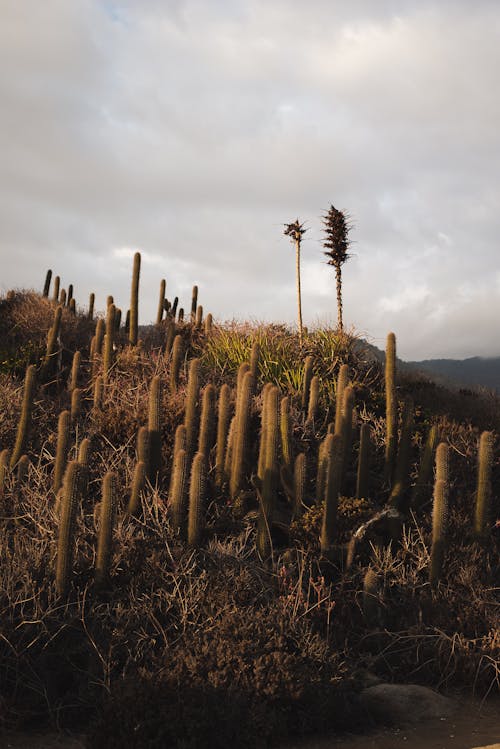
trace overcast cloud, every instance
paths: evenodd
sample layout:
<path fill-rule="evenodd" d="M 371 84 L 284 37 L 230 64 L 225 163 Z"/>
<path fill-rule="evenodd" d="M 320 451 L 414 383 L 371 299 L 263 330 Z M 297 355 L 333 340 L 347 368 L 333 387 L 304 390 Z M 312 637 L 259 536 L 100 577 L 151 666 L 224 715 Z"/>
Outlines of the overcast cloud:
<path fill-rule="evenodd" d="M 44 0 L 0 0 L 0 217 L 1 289 L 42 287 L 47 267 L 75 286 L 77 301 L 85 305 L 92 290 L 101 309 L 109 292 L 125 311 L 128 305 L 133 251 L 142 250 L 141 323 L 154 319 L 160 279 L 167 278 L 167 295 L 189 305 L 192 284 L 199 284 L 201 304 L 218 319 L 296 321 L 294 249 L 281 230 L 297 217 L 309 227 L 302 246 L 303 314 L 308 325 L 336 322 L 335 280 L 322 255 L 321 214 L 332 204 L 352 215 L 352 257 L 343 268 L 344 321 L 382 348 L 389 329 L 397 333 L 399 355 L 410 359 L 448 356 L 499 355 L 500 281 L 500 147 L 500 6 L 493 0 L 334 1 L 258 0 Z"/>

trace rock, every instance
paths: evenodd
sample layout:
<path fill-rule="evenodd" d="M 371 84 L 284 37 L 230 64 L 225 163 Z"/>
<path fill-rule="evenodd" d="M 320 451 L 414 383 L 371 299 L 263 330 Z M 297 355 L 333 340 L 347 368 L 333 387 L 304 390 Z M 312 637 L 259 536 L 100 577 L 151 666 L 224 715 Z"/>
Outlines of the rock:
<path fill-rule="evenodd" d="M 454 702 L 450 699 L 441 695 L 430 688 L 412 684 L 407 685 L 382 683 L 364 689 L 360 694 L 360 699 L 363 706 L 372 718 L 379 722 L 401 725 L 415 723 L 427 719 L 445 718 L 451 715 L 455 708 Z"/>
<path fill-rule="evenodd" d="M 492 744 L 480 747 L 474 747 L 471 749 L 500 749 L 500 743 L 494 743 L 496 744 Z"/>

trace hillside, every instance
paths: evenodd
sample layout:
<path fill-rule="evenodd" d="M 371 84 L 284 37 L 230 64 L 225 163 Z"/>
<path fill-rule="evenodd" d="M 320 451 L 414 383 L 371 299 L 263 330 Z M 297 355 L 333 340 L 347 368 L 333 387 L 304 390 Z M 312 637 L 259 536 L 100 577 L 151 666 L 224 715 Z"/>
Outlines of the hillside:
<path fill-rule="evenodd" d="M 386 368 L 355 338 L 327 328 L 310 331 L 301 349 L 296 335 L 284 325 L 219 325 L 192 299 L 193 314 L 181 314 L 163 299 L 158 324 L 141 332 L 137 327 L 137 298 L 132 292 L 131 313 L 122 320 L 111 300 L 104 319 L 53 294 L 16 291 L 0 300 L 0 492 L 2 503 L 0 546 L 0 713 L 4 726 L 44 722 L 84 729 L 91 747 L 255 747 L 317 732 L 363 728 L 372 720 L 360 702 L 360 692 L 373 679 L 470 688 L 481 694 L 498 691 L 500 680 L 500 550 L 498 501 L 500 402 L 494 396 L 455 392 L 398 368 L 389 351 Z"/>
<path fill-rule="evenodd" d="M 410 366 L 423 372 L 428 373 L 445 384 L 456 385 L 463 387 L 480 387 L 500 392 L 500 357 L 485 358 L 481 357 L 472 357 L 464 360 L 446 359 L 435 359 L 405 362 Z"/>

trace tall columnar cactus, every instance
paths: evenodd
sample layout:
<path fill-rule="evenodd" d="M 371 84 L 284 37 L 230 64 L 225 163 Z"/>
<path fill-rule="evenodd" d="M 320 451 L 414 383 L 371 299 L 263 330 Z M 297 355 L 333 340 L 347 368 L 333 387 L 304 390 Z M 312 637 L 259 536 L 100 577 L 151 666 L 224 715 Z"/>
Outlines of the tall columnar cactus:
<path fill-rule="evenodd" d="M 130 310 L 129 308 L 126 312 L 124 327 L 124 334 L 128 336 L 130 332 Z"/>
<path fill-rule="evenodd" d="M 449 445 L 445 442 L 440 442 L 437 447 L 436 452 L 436 480 L 442 480 L 448 483 L 449 481 Z"/>
<path fill-rule="evenodd" d="M 53 480 L 53 491 L 56 496 L 62 484 L 66 466 L 69 448 L 70 426 L 71 417 L 70 416 L 70 411 L 65 410 L 60 413 L 58 420 L 57 440 Z"/>
<path fill-rule="evenodd" d="M 149 397 L 148 429 L 149 433 L 149 479 L 152 485 L 157 482 L 161 473 L 161 451 L 162 447 L 161 442 L 161 396 L 162 394 L 160 376 L 154 376 L 151 382 Z"/>
<path fill-rule="evenodd" d="M 78 452 L 78 462 L 82 470 L 82 491 L 85 496 L 87 494 L 89 485 L 89 467 L 91 443 L 90 438 L 84 438 L 80 444 Z"/>
<path fill-rule="evenodd" d="M 213 317 L 211 313 L 208 313 L 205 319 L 205 335 L 209 336 L 211 334 L 213 326 Z"/>
<path fill-rule="evenodd" d="M 115 311 L 116 309 L 114 304 L 110 304 L 107 309 L 106 324 L 106 329 L 104 340 L 103 367 L 103 379 L 104 383 L 107 383 L 113 365 L 114 355 L 115 318 Z"/>
<path fill-rule="evenodd" d="M 24 483 L 27 478 L 29 469 L 30 462 L 28 457 L 25 453 L 19 460 L 17 466 L 17 470 L 16 483 L 18 488 Z"/>
<path fill-rule="evenodd" d="M 101 375 L 98 375 L 95 380 L 93 390 L 93 407 L 94 411 L 98 411 L 102 408 L 103 400 L 103 379 Z"/>
<path fill-rule="evenodd" d="M 216 446 L 215 477 L 216 486 L 220 488 L 227 482 L 229 477 L 225 473 L 224 469 L 226 449 L 228 437 L 229 424 L 231 416 L 230 404 L 231 392 L 228 384 L 224 383 L 221 388 L 219 393 L 218 412 Z"/>
<path fill-rule="evenodd" d="M 197 301 L 198 297 L 198 286 L 194 285 L 192 289 L 191 313 L 191 322 L 193 323 L 195 322 L 198 303 Z"/>
<path fill-rule="evenodd" d="M 334 434 L 329 432 L 326 438 L 319 444 L 318 451 L 317 471 L 316 478 L 316 484 L 315 488 L 316 492 L 316 503 L 318 504 L 322 502 L 324 498 L 326 477 L 328 460 L 326 451 L 327 441 L 328 437 Z"/>
<path fill-rule="evenodd" d="M 230 495 L 232 500 L 236 499 L 243 486 L 249 447 L 249 429 L 251 400 L 254 384 L 252 374 L 249 370 L 244 376 L 236 408 L 236 417 L 230 481 Z"/>
<path fill-rule="evenodd" d="M 10 449 L 5 449 L 0 452 L 0 499 L 4 496 L 6 480 L 9 472 L 10 454 Z"/>
<path fill-rule="evenodd" d="M 81 500 L 81 468 L 77 461 L 71 461 L 68 465 L 64 478 L 60 516 L 56 564 L 56 590 L 59 596 L 63 597 L 67 594 L 71 576 L 74 548 L 74 536 L 78 507 Z"/>
<path fill-rule="evenodd" d="M 184 353 L 183 340 L 181 335 L 177 334 L 173 340 L 172 351 L 170 366 L 170 388 L 172 393 L 176 392 L 179 384 L 179 376 Z"/>
<path fill-rule="evenodd" d="M 56 276 L 54 280 L 53 292 L 52 301 L 56 304 L 57 304 L 59 300 L 60 286 L 60 277 Z"/>
<path fill-rule="evenodd" d="M 144 426 L 139 428 L 137 435 L 136 449 L 138 462 L 143 462 L 146 469 L 146 476 L 149 476 L 150 456 L 150 434 L 148 429 Z"/>
<path fill-rule="evenodd" d="M 236 408 L 238 408 L 238 404 L 242 389 L 243 381 L 245 376 L 250 370 L 250 364 L 247 362 L 242 362 L 239 367 L 237 372 L 236 391 Z"/>
<path fill-rule="evenodd" d="M 122 312 L 120 308 L 116 307 L 115 310 L 115 324 L 114 326 L 115 330 L 115 334 L 118 334 L 120 330 Z"/>
<path fill-rule="evenodd" d="M 179 310 L 177 319 L 179 323 L 183 323 L 184 321 L 184 308 L 180 307 Z"/>
<path fill-rule="evenodd" d="M 167 356 L 171 354 L 174 338 L 176 334 L 176 327 L 174 319 L 169 319 L 166 321 L 165 332 L 165 340 L 164 351 Z"/>
<path fill-rule="evenodd" d="M 236 416 L 234 416 L 230 419 L 224 462 L 224 482 L 229 484 L 231 475 L 233 456 L 236 428 Z"/>
<path fill-rule="evenodd" d="M 33 365 L 29 365 L 26 371 L 24 383 L 23 395 L 20 418 L 18 424 L 15 443 L 10 460 L 10 466 L 12 470 L 22 455 L 24 451 L 31 419 L 34 397 L 36 386 L 36 367 Z"/>
<path fill-rule="evenodd" d="M 59 303 L 62 307 L 66 307 L 67 293 L 66 291 L 63 287 L 60 292 L 59 299 Z"/>
<path fill-rule="evenodd" d="M 75 351 L 73 356 L 71 373 L 70 377 L 69 386 L 69 391 L 72 392 L 78 385 L 78 381 L 80 369 L 81 361 L 81 351 Z"/>
<path fill-rule="evenodd" d="M 99 318 L 96 323 L 95 336 L 95 354 L 102 355 L 102 351 L 105 331 L 105 321 L 101 318 Z"/>
<path fill-rule="evenodd" d="M 305 358 L 304 363 L 303 377 L 302 392 L 302 407 L 304 411 L 308 408 L 309 403 L 310 391 L 310 387 L 313 374 L 314 358 L 310 355 Z"/>
<path fill-rule="evenodd" d="M 70 313 L 74 316 L 76 316 L 76 301 L 74 297 L 72 297 L 69 302 L 68 306 Z"/>
<path fill-rule="evenodd" d="M 179 533 L 183 533 L 185 526 L 188 477 L 188 459 L 186 450 L 179 450 L 176 454 L 174 460 L 172 483 L 169 502 L 172 526 Z"/>
<path fill-rule="evenodd" d="M 52 325 L 48 332 L 46 352 L 42 361 L 40 373 L 42 379 L 48 378 L 52 372 L 58 351 L 58 341 L 60 332 L 62 313 L 62 305 L 59 305 L 56 309 L 54 315 L 54 320 Z"/>
<path fill-rule="evenodd" d="M 82 388 L 76 388 L 72 391 L 71 398 L 71 422 L 73 423 L 77 421 L 81 414 L 82 406 Z"/>
<path fill-rule="evenodd" d="M 280 410 L 280 424 L 281 448 L 284 470 L 291 473 L 293 462 L 291 436 L 290 402 L 290 398 L 286 396 L 281 399 Z"/>
<path fill-rule="evenodd" d="M 344 486 L 351 453 L 352 441 L 353 419 L 355 396 L 354 388 L 352 386 L 344 387 L 342 402 L 342 417 L 340 434 L 342 439 L 342 444 L 343 456 L 341 472 L 341 490 Z"/>
<path fill-rule="evenodd" d="M 477 540 L 484 541 L 488 538 L 490 531 L 490 521 L 492 485 L 491 481 L 494 445 L 494 436 L 492 432 L 488 431 L 484 431 L 481 435 L 479 444 L 477 482 L 475 515 L 474 524 L 474 535 Z"/>
<path fill-rule="evenodd" d="M 136 518 L 139 515 L 141 507 L 141 494 L 144 489 L 146 478 L 146 467 L 144 461 L 138 461 L 135 466 L 132 481 L 130 496 L 127 510 L 127 514 Z"/>
<path fill-rule="evenodd" d="M 89 320 L 93 320 L 95 301 L 95 296 L 94 292 L 91 292 L 89 296 L 88 317 Z"/>
<path fill-rule="evenodd" d="M 203 452 L 198 452 L 193 459 L 190 481 L 189 496 L 188 523 L 188 545 L 192 548 L 197 547 L 201 540 L 205 524 L 204 511 L 206 488 L 206 469 L 207 457 Z"/>
<path fill-rule="evenodd" d="M 433 510 L 432 519 L 432 542 L 429 575 L 429 579 L 432 589 L 436 588 L 442 576 L 442 570 L 446 545 L 446 530 L 448 510 L 448 485 L 446 481 L 437 479 L 435 483 L 434 490 Z"/>
<path fill-rule="evenodd" d="M 206 456 L 207 464 L 207 469 L 210 454 L 214 441 L 216 392 L 214 384 L 208 384 L 203 392 L 201 413 L 199 438 L 198 447 L 199 452 Z"/>
<path fill-rule="evenodd" d="M 136 252 L 134 256 L 131 291 L 130 312 L 129 337 L 129 341 L 132 346 L 136 346 L 138 339 L 138 308 L 139 286 L 139 281 L 141 260 L 141 256 L 139 252 Z"/>
<path fill-rule="evenodd" d="M 412 492 L 411 505 L 413 508 L 418 509 L 428 500 L 430 500 L 432 493 L 432 478 L 435 452 L 439 439 L 439 431 L 437 426 L 433 425 L 429 431 L 424 448 L 415 485 Z"/>
<path fill-rule="evenodd" d="M 411 447 L 414 421 L 414 403 L 410 396 L 406 397 L 403 405 L 402 426 L 392 487 L 389 502 L 390 504 L 401 512 L 406 513 L 409 507 L 409 497 L 408 492 L 410 480 Z"/>
<path fill-rule="evenodd" d="M 200 361 L 197 357 L 190 361 L 188 376 L 188 381 L 186 394 L 185 413 L 184 423 L 186 427 L 186 449 L 190 460 L 195 450 L 198 427 L 198 406 L 200 382 Z"/>
<path fill-rule="evenodd" d="M 336 399 L 335 403 L 336 407 L 334 432 L 339 434 L 342 432 L 344 396 L 344 391 L 347 386 L 349 378 L 349 368 L 347 364 L 342 364 L 339 370 L 336 387 Z"/>
<path fill-rule="evenodd" d="M 170 316 L 175 322 L 179 300 L 177 296 L 176 295 L 169 311 Z"/>
<path fill-rule="evenodd" d="M 262 390 L 261 430 L 258 460 L 257 476 L 262 480 L 264 475 L 266 438 L 267 418 L 267 401 L 269 393 L 273 386 L 273 384 L 267 381 Z"/>
<path fill-rule="evenodd" d="M 381 583 L 379 574 L 370 566 L 366 572 L 363 579 L 363 614 L 367 624 L 373 627 L 379 624 L 378 620 L 380 612 L 379 592 Z"/>
<path fill-rule="evenodd" d="M 159 302 L 158 306 L 156 324 L 159 325 L 161 324 L 163 317 L 165 297 L 166 284 L 166 280 L 162 279 L 160 283 Z"/>
<path fill-rule="evenodd" d="M 52 275 L 52 270 L 48 269 L 50 270 L 47 270 L 43 291 L 43 297 L 44 297 L 48 298 L 49 294 L 50 286 Z"/>
<path fill-rule="evenodd" d="M 358 462 L 356 488 L 356 498 L 368 498 L 369 494 L 369 476 L 371 445 L 371 432 L 370 425 L 366 422 L 362 424 L 360 431 L 360 440 Z"/>
<path fill-rule="evenodd" d="M 397 416 L 398 409 L 396 395 L 396 343 L 395 334 L 391 332 L 387 337 L 385 360 L 385 383 L 386 405 L 386 444 L 385 453 L 384 476 L 385 483 L 390 487 L 392 484 L 395 464 L 397 445 Z"/>
<path fill-rule="evenodd" d="M 264 450 L 265 457 L 263 471 L 263 477 L 259 484 L 260 488 L 260 508 L 258 521 L 256 542 L 259 555 L 264 559 L 268 557 L 272 550 L 271 537 L 270 531 L 274 509 L 276 502 L 277 479 L 278 475 L 277 466 L 279 435 L 279 389 L 273 385 L 268 391 L 266 398 L 266 427 L 262 436 L 265 441 Z"/>
<path fill-rule="evenodd" d="M 196 311 L 195 325 L 199 330 L 202 326 L 203 320 L 203 307 L 202 305 L 198 305 Z"/>
<path fill-rule="evenodd" d="M 315 420 L 317 414 L 319 402 L 320 381 L 318 376 L 314 375 L 311 380 L 310 385 L 308 408 L 307 417 L 306 423 L 313 424 Z"/>
<path fill-rule="evenodd" d="M 296 456 L 294 467 L 293 499 L 292 518 L 297 520 L 301 515 L 305 497 L 306 467 L 306 457 L 305 453 L 301 453 Z"/>
<path fill-rule="evenodd" d="M 67 297 L 66 302 L 66 306 L 69 307 L 70 307 L 70 303 L 73 298 L 73 284 L 69 284 L 68 287 Z"/>
<path fill-rule="evenodd" d="M 325 502 L 320 541 L 322 553 L 326 553 L 330 547 L 334 539 L 335 535 L 338 511 L 338 499 L 341 487 L 343 456 L 343 442 L 341 434 L 333 434 L 326 437 L 325 451 L 327 463 L 325 487 Z"/>
<path fill-rule="evenodd" d="M 112 471 L 108 471 L 105 475 L 102 484 L 102 498 L 100 510 L 99 528 L 97 552 L 95 570 L 95 581 L 98 586 L 102 586 L 108 581 L 109 577 L 112 554 L 112 540 L 114 520 L 116 510 L 115 487 L 115 475 Z"/>

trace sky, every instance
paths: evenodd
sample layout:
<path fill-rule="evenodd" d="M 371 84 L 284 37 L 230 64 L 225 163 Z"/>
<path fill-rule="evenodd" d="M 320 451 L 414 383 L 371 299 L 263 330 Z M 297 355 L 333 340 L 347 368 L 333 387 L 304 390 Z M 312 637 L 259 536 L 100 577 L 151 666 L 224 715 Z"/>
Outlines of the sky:
<path fill-rule="evenodd" d="M 307 226 L 301 251 L 303 321 L 310 327 L 336 324 L 335 274 L 324 258 L 322 215 L 333 205 L 351 216 L 351 258 L 343 265 L 344 326 L 383 349 L 388 331 L 396 332 L 398 355 L 405 359 L 500 355 L 500 95 L 500 6 L 496 0 L 350 0 L 43 0 L 0 0 L 0 293 L 16 287 L 42 289 L 47 268 L 74 286 L 77 303 L 85 307 L 92 290 L 101 311 L 109 293 L 124 311 L 129 305 L 133 253 L 141 250 L 140 321 L 145 324 L 155 319 L 160 280 L 166 278 L 168 297 L 189 308 L 193 283 L 199 285 L 199 302 L 219 320 L 296 322 L 295 250 L 282 228 L 297 218 Z"/>

